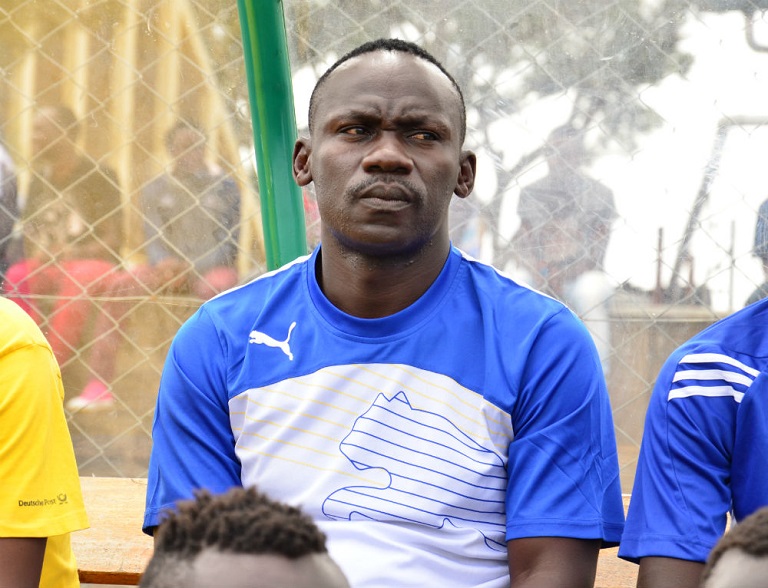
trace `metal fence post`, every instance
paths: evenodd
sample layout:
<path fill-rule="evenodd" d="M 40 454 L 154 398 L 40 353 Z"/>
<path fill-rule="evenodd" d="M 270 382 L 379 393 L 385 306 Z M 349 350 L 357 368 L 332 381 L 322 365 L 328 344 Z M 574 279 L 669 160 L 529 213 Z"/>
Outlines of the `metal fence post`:
<path fill-rule="evenodd" d="M 267 268 L 274 269 L 307 252 L 305 221 L 301 191 L 292 178 L 292 152 L 297 133 L 282 0 L 238 0 L 238 9 L 241 28 L 255 147 Z"/>

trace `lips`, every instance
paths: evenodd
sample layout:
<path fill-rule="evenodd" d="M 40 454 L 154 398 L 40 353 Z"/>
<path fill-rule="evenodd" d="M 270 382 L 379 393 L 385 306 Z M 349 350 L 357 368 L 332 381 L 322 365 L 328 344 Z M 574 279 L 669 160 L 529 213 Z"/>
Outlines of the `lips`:
<path fill-rule="evenodd" d="M 409 206 L 413 200 L 410 191 L 403 186 L 397 183 L 375 183 L 363 190 L 358 195 L 361 203 L 370 208 L 382 211 L 388 211 L 392 212 L 400 210 Z"/>
<path fill-rule="evenodd" d="M 412 188 L 399 181 L 372 181 L 358 188 L 356 196 L 361 199 L 370 199 L 388 201 L 396 201 L 409 203 L 414 199 L 412 193 Z"/>

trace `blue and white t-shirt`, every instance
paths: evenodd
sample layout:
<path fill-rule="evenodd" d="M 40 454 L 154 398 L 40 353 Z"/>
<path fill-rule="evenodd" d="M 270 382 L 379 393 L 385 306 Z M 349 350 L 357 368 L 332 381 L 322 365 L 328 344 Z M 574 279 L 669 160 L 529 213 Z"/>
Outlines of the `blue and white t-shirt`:
<path fill-rule="evenodd" d="M 617 543 L 624 522 L 611 411 L 599 361 L 590 336 L 578 320 L 563 304 L 533 291 L 453 248 L 438 279 L 417 302 L 395 315 L 377 319 L 359 319 L 334 308 L 318 287 L 315 272 L 319 249 L 311 255 L 208 301 L 180 330 L 170 349 L 161 382 L 154 427 L 145 528 L 157 525 L 163 511 L 201 486 L 217 492 L 235 485 L 255 485 L 273 497 L 304 508 L 327 534 L 329 551 L 356 588 L 380 586 L 509 586 L 506 540 L 534 536 L 558 536 L 604 540 L 606 545 Z"/>
<path fill-rule="evenodd" d="M 660 372 L 648 408 L 640 456 L 625 529 L 619 551 L 619 556 L 634 561 L 649 555 L 703 562 L 725 530 L 729 509 L 738 521 L 768 503 L 768 373 L 768 302 L 766 298 L 715 323 L 685 343 L 670 356 Z"/>

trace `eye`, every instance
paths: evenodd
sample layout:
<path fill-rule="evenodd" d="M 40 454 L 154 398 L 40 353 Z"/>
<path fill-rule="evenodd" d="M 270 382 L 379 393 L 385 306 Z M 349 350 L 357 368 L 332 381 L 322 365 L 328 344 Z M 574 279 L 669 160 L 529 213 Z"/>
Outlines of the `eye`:
<path fill-rule="evenodd" d="M 349 126 L 341 128 L 339 132 L 344 135 L 357 136 L 363 136 L 368 134 L 368 131 L 366 127 L 359 125 Z"/>
<path fill-rule="evenodd" d="M 420 130 L 415 132 L 411 133 L 410 137 L 418 141 L 435 141 L 439 140 L 439 136 L 435 133 L 428 131 Z"/>

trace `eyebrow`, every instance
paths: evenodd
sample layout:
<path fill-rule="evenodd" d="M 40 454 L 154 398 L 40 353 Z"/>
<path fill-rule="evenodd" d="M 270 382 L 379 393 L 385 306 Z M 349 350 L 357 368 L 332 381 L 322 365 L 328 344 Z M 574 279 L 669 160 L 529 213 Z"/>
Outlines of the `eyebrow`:
<path fill-rule="evenodd" d="M 413 128 L 423 126 L 436 131 L 445 136 L 451 135 L 452 131 L 452 127 L 443 116 L 435 116 L 432 112 L 425 110 L 409 110 L 394 117 L 396 125 L 399 127 Z M 341 120 L 349 120 L 365 122 L 378 122 L 383 116 L 380 109 L 373 107 L 360 107 L 358 108 L 351 108 L 337 113 L 329 112 L 328 123 L 331 126 Z"/>

